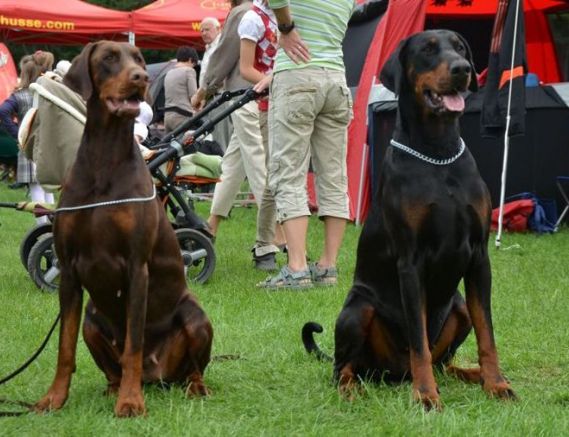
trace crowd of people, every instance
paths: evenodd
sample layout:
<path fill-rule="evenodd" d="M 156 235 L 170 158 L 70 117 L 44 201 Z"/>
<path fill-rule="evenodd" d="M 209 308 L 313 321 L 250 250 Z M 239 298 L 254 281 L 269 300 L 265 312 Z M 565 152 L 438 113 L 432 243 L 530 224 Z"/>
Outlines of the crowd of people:
<path fill-rule="evenodd" d="M 201 35 L 206 48 L 200 61 L 197 51 L 189 46 L 178 47 L 175 60 L 164 78 L 164 130 L 167 134 L 204 107 L 208 101 L 226 90 L 233 91 L 253 86 L 262 97 L 241 107 L 217 124 L 212 135 L 223 151 L 221 180 L 215 186 L 208 224 L 214 238 L 222 230 L 222 221 L 228 217 L 243 182 L 247 180 L 258 208 L 255 242 L 251 251 L 256 269 L 278 272 L 257 285 L 265 289 L 306 288 L 316 285 L 334 285 L 337 280 L 336 261 L 349 215 L 346 164 L 347 127 L 352 115 L 351 93 L 346 84 L 341 44 L 355 5 L 355 0 L 334 0 L 332 5 L 315 0 L 231 0 L 231 9 L 222 27 L 217 19 L 209 17 L 201 21 Z M 17 139 L 18 123 L 32 104 L 32 94 L 28 88 L 39 76 L 52 69 L 54 58 L 50 52 L 37 52 L 22 59 L 20 81 L 16 90 L 0 107 L 0 126 Z M 306 184 L 309 165 L 314 171 L 319 215 L 324 225 L 325 236 L 323 252 L 316 262 L 308 263 L 306 242 L 310 215 Z M 32 200 L 51 201 L 34 178 L 33 163 L 18 154 L 17 183 L 28 185 Z M 146 135 L 145 126 L 152 118 L 145 107 L 145 115 L 137 121 L 138 141 Z M 287 263 L 278 271 L 276 256 L 280 252 L 287 252 Z M 215 112 L 225 109 L 222 104 Z"/>
<path fill-rule="evenodd" d="M 202 69 L 199 89 L 191 99 L 193 110 L 200 110 L 207 99 L 219 93 L 222 87 L 231 91 L 254 84 L 259 94 L 270 87 L 270 97 L 250 103 L 232 113 L 233 132 L 223 159 L 223 179 L 215 187 L 209 224 L 214 235 L 218 232 L 221 222 L 228 216 L 241 183 L 247 178 L 258 206 L 257 235 L 252 252 L 256 268 L 276 271 L 276 252 L 287 251 L 288 262 L 277 274 L 258 284 L 262 289 L 305 288 L 315 285 L 334 285 L 337 280 L 336 261 L 349 215 L 348 207 L 346 158 L 347 126 L 351 118 L 351 94 L 346 84 L 341 45 L 354 5 L 352 0 L 336 1 L 337 14 L 332 15 L 320 2 L 271 1 L 255 0 L 251 1 L 234 1 L 214 51 L 207 59 L 207 68 Z M 318 196 L 318 213 L 325 225 L 325 239 L 323 252 L 317 262 L 308 264 L 306 242 L 310 212 L 305 181 L 310 163 L 314 169 Z"/>

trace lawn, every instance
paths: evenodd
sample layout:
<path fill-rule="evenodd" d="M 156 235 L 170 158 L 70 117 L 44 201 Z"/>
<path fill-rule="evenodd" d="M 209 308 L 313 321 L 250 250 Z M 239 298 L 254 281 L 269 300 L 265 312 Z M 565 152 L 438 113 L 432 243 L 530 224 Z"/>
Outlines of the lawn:
<path fill-rule="evenodd" d="M 0 436 L 57 435 L 69 436 L 190 435 L 290 436 L 295 435 L 450 435 L 540 435 L 551 436 L 566 435 L 569 425 L 569 229 L 565 227 L 555 235 L 505 235 L 501 250 L 490 248 L 494 278 L 493 315 L 501 366 L 520 398 L 516 403 L 491 400 L 475 385 L 466 385 L 443 374 L 436 375 L 445 409 L 440 413 L 426 413 L 411 401 L 410 386 L 366 386 L 363 396 L 351 403 L 341 400 L 331 382 L 331 364 L 317 362 L 305 353 L 300 342 L 300 328 L 308 319 L 320 322 L 326 329 L 318 338 L 324 350 L 333 351 L 333 325 L 351 283 L 359 228 L 349 225 L 339 261 L 339 285 L 330 289 L 316 289 L 306 292 L 262 292 L 254 287 L 266 275 L 253 269 L 249 250 L 254 238 L 256 209 L 239 207 L 233 210 L 231 218 L 222 224 L 216 243 L 217 267 L 208 284 L 191 286 L 212 320 L 215 332 L 214 355 L 239 354 L 239 360 L 211 362 L 204 377 L 213 394 L 205 399 L 186 399 L 181 388 L 161 389 L 154 387 L 145 388 L 147 418 L 117 419 L 113 416 L 114 398 L 104 397 L 105 379 L 90 357 L 83 341 L 79 339 L 77 367 L 67 404 L 61 411 L 44 415 L 30 415 L 0 419 Z M 19 244 L 34 220 L 32 214 L 0 209 L 0 379 L 29 358 L 42 341 L 58 311 L 57 295 L 37 291 L 19 260 Z M 0 388 L 0 398 L 34 402 L 47 390 L 55 370 L 57 341 L 54 337 L 39 358 L 24 372 Z M 474 365 L 477 360 L 475 340 L 471 334 L 457 355 L 458 364 Z M 317 259 L 322 241 L 322 228 L 314 217 L 310 229 L 309 256 Z M 26 198 L 23 190 L 12 191 L 0 185 L 1 201 L 17 201 Z M 209 203 L 197 203 L 199 215 L 207 216 Z M 0 411 L 10 407 L 0 404 Z"/>

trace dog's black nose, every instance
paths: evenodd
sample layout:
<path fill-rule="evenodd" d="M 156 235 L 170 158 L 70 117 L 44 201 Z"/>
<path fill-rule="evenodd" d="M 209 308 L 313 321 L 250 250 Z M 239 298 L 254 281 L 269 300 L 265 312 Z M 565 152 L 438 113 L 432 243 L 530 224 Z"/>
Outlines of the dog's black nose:
<path fill-rule="evenodd" d="M 131 73 L 130 77 L 131 81 L 136 82 L 148 82 L 149 78 L 148 73 L 145 71 L 141 69 L 137 69 L 132 72 Z"/>
<path fill-rule="evenodd" d="M 462 60 L 458 60 L 453 62 L 452 62 L 450 66 L 450 71 L 452 76 L 466 76 L 470 75 L 471 71 L 471 66 L 468 61 Z"/>

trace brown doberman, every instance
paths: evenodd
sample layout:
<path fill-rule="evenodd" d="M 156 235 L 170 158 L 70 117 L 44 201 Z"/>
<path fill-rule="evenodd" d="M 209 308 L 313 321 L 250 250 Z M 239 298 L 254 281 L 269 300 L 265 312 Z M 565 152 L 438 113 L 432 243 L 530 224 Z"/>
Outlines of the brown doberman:
<path fill-rule="evenodd" d="M 55 247 L 61 267 L 61 276 L 59 292 L 61 323 L 58 360 L 55 378 L 48 392 L 34 407 L 38 411 L 60 409 L 66 401 L 75 363 L 84 287 L 91 297 L 86 306 L 83 336 L 96 363 L 108 380 L 108 393 L 119 392 L 114 414 L 121 417 L 145 414 L 142 384 L 156 382 L 187 384 L 187 395 L 207 395 L 203 374 L 209 361 L 213 334 L 212 326 L 196 299 L 187 288 L 180 251 L 175 234 L 159 200 L 155 198 L 152 179 L 133 137 L 134 118 L 139 114 L 139 104 L 146 94 L 149 79 L 140 50 L 126 43 L 102 41 L 88 44 L 74 60 L 63 82 L 87 100 L 87 121 L 76 160 L 65 182 L 53 227 Z"/>
<path fill-rule="evenodd" d="M 341 391 L 349 395 L 361 378 L 396 381 L 412 378 L 413 397 L 428 409 L 441 407 L 439 392 L 433 373 L 433 366 L 441 367 L 463 380 L 479 383 L 491 397 L 514 398 L 514 392 L 501 373 L 494 340 L 491 313 L 491 270 L 487 247 L 490 228 L 491 202 L 487 188 L 480 176 L 476 163 L 460 137 L 458 120 L 465 107 L 463 94 L 477 87 L 470 49 L 462 37 L 451 31 L 433 30 L 416 34 L 401 42 L 382 70 L 381 82 L 399 96 L 396 127 L 381 168 L 378 190 L 359 240 L 354 282 L 336 322 L 334 372 Z M 452 358 L 473 327 L 476 335 L 480 367 L 472 369 L 460 369 L 451 365 Z M 318 324 L 307 324 L 302 333 L 307 350 L 320 353 L 311 335 L 321 330 Z M 466 302 L 458 290 L 461 279 L 465 285 Z"/>

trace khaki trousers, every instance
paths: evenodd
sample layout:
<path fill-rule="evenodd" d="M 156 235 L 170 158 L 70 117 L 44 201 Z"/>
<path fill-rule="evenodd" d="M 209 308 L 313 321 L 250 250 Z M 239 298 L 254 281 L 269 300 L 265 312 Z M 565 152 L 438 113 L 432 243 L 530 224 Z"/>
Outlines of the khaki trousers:
<path fill-rule="evenodd" d="M 266 164 L 268 153 L 267 113 L 260 112 L 256 101 L 251 101 L 231 114 L 234 131 L 222 161 L 222 172 L 221 181 L 216 184 L 211 209 L 211 214 L 224 217 L 228 216 L 243 181 L 247 177 L 252 192 L 259 207 L 257 221 L 257 246 L 272 245 L 274 238 L 276 219 L 275 206 L 270 192 L 265 193 L 267 179 Z M 277 247 L 270 247 L 265 253 L 278 251 Z"/>
<path fill-rule="evenodd" d="M 274 75 L 270 96 L 269 115 L 271 156 L 268 168 L 268 185 L 276 200 L 277 217 L 280 223 L 297 217 L 310 215 L 306 185 L 306 179 L 310 158 L 316 178 L 316 191 L 318 202 L 318 216 L 349 219 L 346 154 L 347 146 L 347 126 L 352 117 L 352 99 L 350 91 L 347 86 L 344 72 L 317 67 L 309 67 L 301 69 L 280 71 Z"/>

